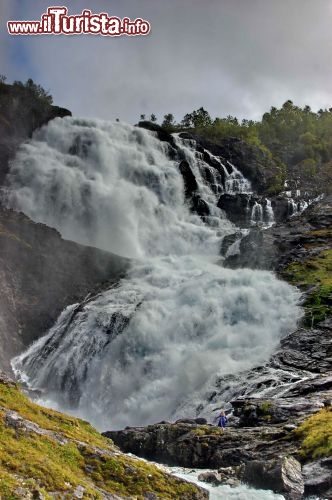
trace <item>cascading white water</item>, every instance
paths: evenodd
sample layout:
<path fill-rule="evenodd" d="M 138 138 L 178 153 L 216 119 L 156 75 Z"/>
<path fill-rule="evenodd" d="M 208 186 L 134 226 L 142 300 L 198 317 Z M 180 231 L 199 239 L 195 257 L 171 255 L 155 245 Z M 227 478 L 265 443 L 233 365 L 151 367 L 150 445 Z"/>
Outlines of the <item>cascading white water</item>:
<path fill-rule="evenodd" d="M 186 399 L 199 392 L 218 375 L 239 372 L 265 360 L 276 346 L 280 337 L 294 327 L 299 313 L 297 292 L 268 272 L 223 269 L 220 264 L 221 238 L 237 230 L 216 207 L 217 197 L 202 175 L 202 162 L 190 147 L 177 139 L 182 158 L 186 157 L 197 180 L 199 195 L 216 211 L 210 210 L 217 224 L 205 224 L 201 218 L 191 213 L 184 195 L 184 183 L 178 167 L 179 162 L 168 158 L 169 145 L 161 142 L 149 132 L 124 124 L 67 118 L 54 120 L 36 134 L 33 140 L 22 146 L 12 166 L 8 181 L 10 190 L 9 203 L 30 215 L 33 219 L 56 227 L 65 237 L 135 258 L 126 278 L 117 285 L 80 305 L 71 306 L 64 311 L 53 328 L 13 362 L 13 367 L 32 387 L 44 390 L 51 401 L 88 419 L 100 428 L 111 428 L 143 424 L 171 417 Z"/>
<path fill-rule="evenodd" d="M 252 193 L 252 189 L 251 184 L 242 174 L 232 163 L 228 162 L 228 163 L 232 170 L 230 174 L 226 176 L 225 191 L 230 194 L 241 193 Z M 227 174 L 227 169 L 226 172 Z"/>
<path fill-rule="evenodd" d="M 169 468 L 170 472 L 181 478 L 194 483 L 209 491 L 209 500 L 281 500 L 285 500 L 284 496 L 268 490 L 259 490 L 251 488 L 245 485 L 243 485 L 236 487 L 231 487 L 227 485 L 217 486 L 204 482 L 198 481 L 198 476 L 203 473 L 209 471 L 200 469 L 199 470 L 179 468 L 173 467 L 174 468 Z"/>
<path fill-rule="evenodd" d="M 7 180 L 10 187 L 9 204 L 27 213 L 32 219 L 58 229 L 64 237 L 123 255 L 136 258 L 166 254 L 186 254 L 194 248 L 200 253 L 214 254 L 218 240 L 215 234 L 208 230 L 198 216 L 191 215 L 188 210 L 183 210 L 183 180 L 174 163 L 167 158 L 168 145 L 161 142 L 146 131 L 129 125 L 90 120 L 56 119 L 36 133 L 33 140 L 20 148 Z M 231 224 L 224 220 L 221 225 L 231 231 Z M 207 188 L 202 184 L 204 194 Z"/>
<path fill-rule="evenodd" d="M 274 212 L 272 206 L 271 201 L 268 199 L 266 199 L 265 214 L 266 215 L 265 218 L 268 226 L 272 226 L 275 222 Z"/>
<path fill-rule="evenodd" d="M 254 205 L 252 209 L 251 216 L 251 223 L 252 225 L 263 224 L 263 208 L 261 204 L 255 201 Z"/>
<path fill-rule="evenodd" d="M 267 197 L 263 202 L 263 204 L 256 201 L 252 207 L 250 221 L 252 226 L 258 225 L 263 228 L 267 228 L 272 226 L 275 222 L 274 213 L 271 202 Z"/>

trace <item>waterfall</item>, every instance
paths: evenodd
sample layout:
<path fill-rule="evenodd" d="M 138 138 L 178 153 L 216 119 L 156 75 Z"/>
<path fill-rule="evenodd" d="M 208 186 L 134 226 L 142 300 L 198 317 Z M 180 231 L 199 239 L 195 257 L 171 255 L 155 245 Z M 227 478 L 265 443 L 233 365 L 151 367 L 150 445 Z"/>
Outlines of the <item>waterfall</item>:
<path fill-rule="evenodd" d="M 265 361 L 275 348 L 281 337 L 294 328 L 300 313 L 297 291 L 268 272 L 224 269 L 221 264 L 220 250 L 223 237 L 238 231 L 217 207 L 217 196 L 204 175 L 208 166 L 196 152 L 193 144 L 175 138 L 178 150 L 176 159 L 169 144 L 160 141 L 150 132 L 126 124 L 82 119 L 66 118 L 54 120 L 34 134 L 33 139 L 22 146 L 13 162 L 8 179 L 10 206 L 22 210 L 35 220 L 57 228 L 64 237 L 133 258 L 132 265 L 126 277 L 117 284 L 80 304 L 71 305 L 60 316 L 52 329 L 12 362 L 14 371 L 32 387 L 41 390 L 49 403 L 88 419 L 99 428 L 115 428 L 127 425 L 141 425 L 172 417 L 183 403 L 222 375 L 235 374 Z M 187 159 L 197 184 L 196 193 L 209 207 L 214 223 L 191 212 L 178 162 Z M 228 189 L 243 191 L 250 183 L 233 167 L 228 176 Z"/>
<path fill-rule="evenodd" d="M 243 175 L 232 163 L 228 162 L 228 164 L 232 170 L 230 174 L 228 174 L 227 169 L 225 169 L 227 174 L 226 177 L 225 189 L 226 193 L 232 194 L 241 193 L 252 193 L 252 189 L 251 184 Z"/>
<path fill-rule="evenodd" d="M 266 204 L 264 208 L 265 215 L 264 218 L 266 222 L 268 227 L 272 226 L 274 224 L 275 220 L 274 213 L 271 202 L 269 199 L 266 199 Z"/>
<path fill-rule="evenodd" d="M 252 209 L 251 216 L 251 224 L 254 225 L 262 225 L 263 223 L 263 208 L 261 204 L 256 201 L 255 202 Z"/>
<path fill-rule="evenodd" d="M 295 202 L 293 198 L 289 198 L 288 201 L 288 207 L 289 215 L 292 216 L 300 214 L 304 209 L 308 207 L 308 203 L 304 201 Z"/>

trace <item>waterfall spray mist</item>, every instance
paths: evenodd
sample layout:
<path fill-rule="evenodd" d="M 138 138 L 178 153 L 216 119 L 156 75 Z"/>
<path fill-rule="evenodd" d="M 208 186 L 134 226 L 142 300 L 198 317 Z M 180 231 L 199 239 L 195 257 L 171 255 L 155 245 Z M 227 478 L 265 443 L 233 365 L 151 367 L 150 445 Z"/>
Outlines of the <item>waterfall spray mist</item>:
<path fill-rule="evenodd" d="M 131 270 L 119 284 L 79 306 L 71 306 L 64 311 L 53 328 L 13 362 L 13 367 L 31 386 L 45 390 L 52 401 L 90 420 L 101 429 L 143 424 L 172 417 L 187 398 L 199 392 L 218 375 L 238 372 L 265 360 L 276 346 L 281 336 L 295 327 L 299 313 L 297 292 L 268 272 L 224 269 L 220 264 L 220 249 L 223 236 L 237 231 L 217 207 L 217 195 L 205 180 L 202 171 L 208 167 L 190 144 L 176 140 L 182 156 L 187 158 L 198 183 L 198 193 L 210 208 L 211 219 L 203 219 L 191 212 L 184 194 L 184 182 L 176 160 L 170 160 L 170 145 L 161 142 L 149 132 L 124 124 L 67 118 L 53 121 L 37 133 L 32 141 L 22 146 L 12 166 L 8 181 L 11 189 L 10 204 L 24 211 L 34 219 L 55 227 L 66 237 L 134 258 Z M 232 171 L 223 189 L 249 189 L 250 185 L 236 169 Z"/>

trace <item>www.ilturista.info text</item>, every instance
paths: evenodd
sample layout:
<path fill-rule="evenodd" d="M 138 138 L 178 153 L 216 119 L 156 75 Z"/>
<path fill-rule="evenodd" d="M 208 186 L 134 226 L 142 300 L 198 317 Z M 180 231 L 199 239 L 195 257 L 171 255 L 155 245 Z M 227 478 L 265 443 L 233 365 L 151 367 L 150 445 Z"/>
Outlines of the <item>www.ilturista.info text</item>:
<path fill-rule="evenodd" d="M 68 9 L 65 7 L 49 7 L 46 14 L 41 15 L 41 21 L 7 21 L 8 32 L 13 35 L 32 35 L 53 34 L 57 35 L 62 34 L 68 35 L 89 34 L 108 36 L 118 36 L 125 35 L 129 36 L 146 35 L 150 32 L 151 28 L 150 23 L 140 18 L 138 18 L 132 21 L 128 18 L 119 19 L 118 17 L 109 17 L 107 13 L 94 14 L 89 10 L 83 10 L 82 15 L 68 16 Z"/>

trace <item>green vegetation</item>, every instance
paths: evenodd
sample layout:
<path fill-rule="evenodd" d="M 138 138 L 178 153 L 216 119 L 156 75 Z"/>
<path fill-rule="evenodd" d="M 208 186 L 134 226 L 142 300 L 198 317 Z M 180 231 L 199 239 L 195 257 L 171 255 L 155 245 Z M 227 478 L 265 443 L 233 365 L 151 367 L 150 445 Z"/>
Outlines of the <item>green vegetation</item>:
<path fill-rule="evenodd" d="M 266 416 L 271 416 L 271 411 L 273 408 L 273 407 L 272 403 L 268 401 L 264 401 L 259 405 L 258 410 L 259 415 Z"/>
<path fill-rule="evenodd" d="M 332 250 L 324 250 L 309 259 L 299 262 L 298 261 L 290 263 L 283 273 L 283 277 L 288 281 L 304 290 L 312 288 L 312 290 L 307 293 L 307 297 L 304 304 L 305 312 L 305 316 L 304 321 L 307 326 L 313 326 L 317 323 L 332 315 Z M 313 237 L 318 235 L 323 236 L 330 234 L 330 230 L 326 231 L 315 231 L 310 233 Z"/>
<path fill-rule="evenodd" d="M 6 78 L 2 75 L 0 78 L 0 133 L 2 137 L 6 136 L 19 135 L 21 136 L 30 135 L 35 128 L 42 125 L 50 115 L 52 107 L 53 98 L 43 87 L 37 84 L 31 78 L 24 83 L 20 81 L 16 81 L 11 85 L 5 83 Z"/>
<path fill-rule="evenodd" d="M 170 132 L 172 132 L 176 129 L 176 125 L 174 115 L 171 113 L 167 113 L 169 114 L 164 115 L 164 119 L 161 126 L 166 129 Z"/>
<path fill-rule="evenodd" d="M 201 425 L 190 431 L 191 435 L 200 437 L 201 436 L 215 435 L 219 435 L 223 433 L 223 431 L 220 427 L 209 425 Z"/>
<path fill-rule="evenodd" d="M 32 79 L 28 79 L 25 83 L 18 81 L 14 81 L 13 85 L 14 89 L 18 89 L 34 98 L 44 104 L 48 105 L 52 105 L 53 99 L 51 95 L 43 87 L 38 84 L 34 83 Z"/>
<path fill-rule="evenodd" d="M 247 144 L 258 148 L 280 165 L 280 178 L 271 180 L 271 192 L 276 192 L 282 189 L 285 176 L 298 177 L 316 187 L 319 182 L 330 190 L 332 185 L 332 108 L 313 112 L 309 106 L 299 107 L 289 100 L 283 104 L 281 108 L 271 107 L 270 111 L 264 114 L 261 121 L 244 120 L 240 121 L 232 116 L 211 118 L 210 114 L 202 107 L 186 114 L 180 123 L 175 123 L 174 116 L 170 113 L 166 114 L 161 126 L 170 132 L 186 131 L 203 137 L 216 144 L 221 144 L 223 140 L 233 137 L 241 140 Z"/>
<path fill-rule="evenodd" d="M 330 456 L 332 453 L 332 408 L 326 408 L 317 413 L 305 421 L 296 431 L 296 434 L 302 439 L 300 454 L 307 459 L 313 459 L 326 456 Z"/>
<path fill-rule="evenodd" d="M 15 385 L 0 383 L 0 498 L 13 499 L 21 498 L 17 488 L 22 488 L 29 492 L 38 491 L 43 494 L 45 499 L 53 498 L 49 493 L 58 492 L 62 498 L 73 499 L 73 493 L 78 486 L 84 488 L 84 499 L 103 499 L 102 491 L 142 500 L 146 492 L 152 492 L 165 499 L 181 498 L 188 499 L 195 497 L 196 487 L 165 474 L 155 466 L 119 453 L 110 440 L 103 437 L 87 422 L 39 406 L 30 401 Z M 41 430 L 37 432 L 28 428 L 23 422 L 17 425 L 8 424 L 8 410 L 14 410 L 21 417 L 40 426 Z"/>

